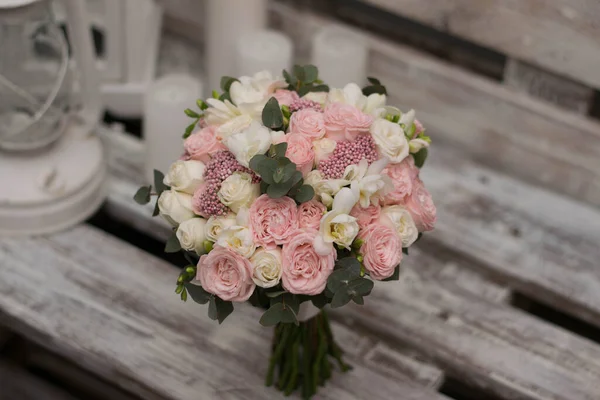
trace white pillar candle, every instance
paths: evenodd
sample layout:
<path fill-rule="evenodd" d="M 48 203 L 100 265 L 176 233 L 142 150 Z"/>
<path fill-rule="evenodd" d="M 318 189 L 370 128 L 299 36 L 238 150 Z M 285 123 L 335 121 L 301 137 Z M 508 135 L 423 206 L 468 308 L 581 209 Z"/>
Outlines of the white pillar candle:
<path fill-rule="evenodd" d="M 267 17 L 267 0 L 208 0 L 206 16 L 206 35 L 207 40 L 206 47 L 207 94 L 214 90 L 219 90 L 220 78 L 225 75 L 235 76 L 237 72 L 236 64 L 236 46 L 239 38 L 265 28 Z"/>
<path fill-rule="evenodd" d="M 292 50 L 293 46 L 291 41 L 287 36 L 282 33 L 271 30 L 263 30 L 240 37 L 237 44 L 237 76 L 251 76 L 260 71 L 266 70 L 277 76 L 282 76 L 282 70 L 291 68 L 292 59 Z"/>
<path fill-rule="evenodd" d="M 194 121 L 185 115 L 184 110 L 188 108 L 195 108 L 196 100 L 201 97 L 202 85 L 200 81 L 190 76 L 183 74 L 172 74 L 163 77 L 152 83 L 146 93 L 144 100 L 144 116 L 143 121 L 144 139 L 146 147 L 145 162 L 146 179 L 149 183 L 153 183 L 153 170 L 156 169 L 166 174 L 171 163 L 179 159 L 183 152 L 183 141 L 182 136 L 186 127 Z"/>
<path fill-rule="evenodd" d="M 349 29 L 340 26 L 333 25 L 322 28 L 313 38 L 312 43 L 312 63 L 319 68 L 319 76 L 324 82 L 332 87 L 342 87 L 351 82 L 361 85 L 366 82 L 366 74 L 368 50 L 368 44 L 365 37 Z"/>

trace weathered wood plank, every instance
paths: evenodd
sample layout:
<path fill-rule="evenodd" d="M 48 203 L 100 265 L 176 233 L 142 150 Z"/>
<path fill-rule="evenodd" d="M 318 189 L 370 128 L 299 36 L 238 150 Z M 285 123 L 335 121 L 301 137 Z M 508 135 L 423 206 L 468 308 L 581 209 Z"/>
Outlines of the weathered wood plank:
<path fill-rule="evenodd" d="M 364 307 L 351 306 L 335 315 L 339 318 L 350 316 L 357 326 L 367 326 L 388 339 L 401 343 L 427 355 L 440 364 L 448 375 L 484 389 L 489 393 L 504 399 L 553 400 L 596 400 L 600 389 L 600 346 L 506 306 L 492 303 L 480 298 L 459 293 L 421 274 L 421 266 L 426 263 L 440 264 L 439 260 L 425 253 L 418 247 L 406 260 L 399 285 L 380 284 L 376 286 Z"/>
<path fill-rule="evenodd" d="M 4 400 L 75 400 L 75 398 L 55 387 L 45 382 L 39 378 L 20 368 L 0 359 L 0 398 Z"/>
<path fill-rule="evenodd" d="M 413 19 L 442 31 L 497 50 L 510 56 L 534 63 L 554 72 L 562 74 L 596 88 L 600 88 L 600 72 L 597 67 L 600 63 L 600 25 L 596 22 L 600 16 L 600 4 L 593 0 L 560 0 L 551 2 L 539 0 L 452 0 L 433 2 L 425 2 L 418 0 L 362 0 L 368 3 L 405 17 Z"/>
<path fill-rule="evenodd" d="M 44 346 L 50 346 L 54 350 L 126 390 L 146 399 L 250 399 L 271 397 L 276 392 L 263 386 L 270 331 L 258 325 L 260 311 L 245 305 L 221 327 L 205 316 L 206 310 L 192 303 L 182 304 L 172 292 L 177 269 L 89 226 L 79 226 L 69 231 L 48 237 L 24 239 L 0 239 L 0 311 L 13 327 Z M 441 399 L 445 397 L 406 380 L 392 379 L 358 364 L 349 375 L 338 374 L 321 394 L 325 399 L 356 398 L 396 398 L 401 393 L 406 400 Z M 41 262 L 44 268 L 31 268 Z M 24 253 L 23 248 L 36 249 Z"/>
<path fill-rule="evenodd" d="M 377 77 L 387 86 L 390 96 L 389 103 L 405 108 L 415 108 L 433 138 L 450 142 L 459 147 L 465 156 L 474 158 L 481 163 L 533 183 L 596 205 L 600 205 L 600 124 L 512 90 L 485 78 L 479 77 L 414 50 L 366 33 L 371 48 L 369 74 Z M 272 9 L 280 21 L 280 27 L 293 39 L 297 54 L 303 62 L 309 58 L 312 33 L 333 20 L 278 4 L 272 4 Z"/>

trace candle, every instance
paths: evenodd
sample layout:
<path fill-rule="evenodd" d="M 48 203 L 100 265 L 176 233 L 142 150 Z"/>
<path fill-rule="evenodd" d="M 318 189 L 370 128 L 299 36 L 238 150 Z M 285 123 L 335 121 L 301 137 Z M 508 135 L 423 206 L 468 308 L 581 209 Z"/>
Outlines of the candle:
<path fill-rule="evenodd" d="M 236 64 L 236 46 L 239 38 L 265 28 L 267 17 L 267 0 L 208 0 L 206 15 L 206 47 L 207 95 L 213 90 L 219 90 L 220 78 L 224 76 L 236 76 L 237 71 Z"/>
<path fill-rule="evenodd" d="M 188 108 L 194 108 L 197 99 L 201 97 L 202 85 L 200 81 L 190 76 L 183 74 L 171 74 L 158 79 L 149 86 L 144 99 L 144 117 L 143 121 L 144 139 L 146 146 L 145 169 L 147 182 L 153 183 L 153 170 L 156 169 L 166 174 L 170 165 L 183 154 L 182 136 L 186 127 L 194 121 L 185 115 L 184 110 Z"/>
<path fill-rule="evenodd" d="M 326 83 L 333 87 L 342 87 L 351 82 L 361 85 L 365 83 L 368 51 L 368 44 L 365 37 L 349 29 L 334 25 L 323 27 L 313 38 L 312 45 L 312 63 L 319 68 L 319 77 Z"/>
<path fill-rule="evenodd" d="M 251 76 L 257 72 L 266 70 L 277 76 L 282 76 L 282 69 L 290 69 L 292 61 L 292 43 L 290 39 L 282 33 L 270 30 L 259 31 L 240 37 L 237 44 L 237 76 Z"/>

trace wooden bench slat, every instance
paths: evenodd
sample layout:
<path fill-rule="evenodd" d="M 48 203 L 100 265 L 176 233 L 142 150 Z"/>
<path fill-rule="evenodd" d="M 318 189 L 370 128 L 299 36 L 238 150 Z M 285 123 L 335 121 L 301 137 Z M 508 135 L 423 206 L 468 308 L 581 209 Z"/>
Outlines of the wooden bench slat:
<path fill-rule="evenodd" d="M 0 398 L 4 400 L 74 400 L 76 399 L 58 388 L 56 388 L 15 365 L 13 365 L 6 361 L 0 360 Z"/>
<path fill-rule="evenodd" d="M 442 31 L 497 50 L 510 56 L 540 65 L 551 71 L 565 75 L 596 88 L 600 88 L 600 71 L 597 67 L 600 63 L 600 27 L 597 23 L 600 13 L 600 6 L 595 0 L 562 0 L 550 2 L 535 0 L 449 0 L 434 2 L 425 2 L 418 0 L 362 0 L 365 2 L 402 16 L 413 19 Z"/>
<path fill-rule="evenodd" d="M 72 230 L 47 237 L 23 239 L 0 238 L 0 311 L 13 327 L 44 346 L 49 347 L 100 376 L 145 399 L 251 399 L 272 397 L 275 392 L 263 385 L 271 331 L 258 325 L 260 311 L 245 305 L 221 327 L 207 318 L 205 309 L 193 303 L 183 304 L 172 291 L 178 270 L 168 264 L 89 226 L 78 226 Z M 367 367 L 357 365 L 349 375 L 337 374 L 321 396 L 333 400 L 350 396 L 386 399 L 395 398 L 400 394 L 409 400 L 442 399 L 446 398 L 409 381 L 389 378 Z"/>

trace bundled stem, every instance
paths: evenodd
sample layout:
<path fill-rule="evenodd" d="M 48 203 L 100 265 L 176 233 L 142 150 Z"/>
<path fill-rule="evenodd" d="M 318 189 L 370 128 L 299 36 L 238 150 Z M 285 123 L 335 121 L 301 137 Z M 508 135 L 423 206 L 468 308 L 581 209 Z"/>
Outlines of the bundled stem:
<path fill-rule="evenodd" d="M 275 370 L 278 369 L 276 387 L 288 395 L 300 387 L 303 399 L 309 399 L 316 394 L 319 385 L 324 386 L 327 380 L 331 377 L 332 367 L 329 356 L 336 360 L 340 368 L 344 372 L 350 369 L 349 365 L 342 361 L 342 351 L 335 341 L 331 329 L 329 320 L 324 310 L 310 320 L 302 322 L 297 326 L 290 323 L 276 325 L 273 339 L 272 352 L 266 378 L 266 386 L 272 386 L 275 381 Z"/>

